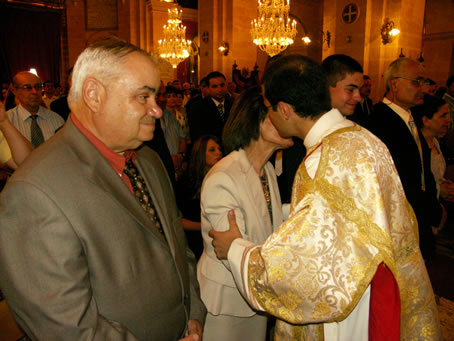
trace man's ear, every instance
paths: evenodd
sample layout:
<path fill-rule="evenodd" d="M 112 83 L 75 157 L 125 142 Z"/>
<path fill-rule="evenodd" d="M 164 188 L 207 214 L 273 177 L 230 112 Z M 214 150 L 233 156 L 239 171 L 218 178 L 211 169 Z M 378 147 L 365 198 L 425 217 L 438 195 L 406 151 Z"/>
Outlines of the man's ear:
<path fill-rule="evenodd" d="M 92 77 L 88 77 L 83 83 L 82 90 L 82 96 L 83 100 L 90 110 L 96 113 L 99 112 L 102 103 L 103 97 L 105 94 L 105 89 L 103 85 L 96 79 Z"/>
<path fill-rule="evenodd" d="M 399 80 L 397 78 L 393 78 L 389 80 L 389 87 L 393 93 L 397 91 L 397 87 Z"/>
<path fill-rule="evenodd" d="M 292 114 L 294 114 L 294 110 L 292 106 L 287 103 L 283 102 L 278 102 L 278 111 L 281 115 L 283 119 L 288 120 L 289 120 Z"/>

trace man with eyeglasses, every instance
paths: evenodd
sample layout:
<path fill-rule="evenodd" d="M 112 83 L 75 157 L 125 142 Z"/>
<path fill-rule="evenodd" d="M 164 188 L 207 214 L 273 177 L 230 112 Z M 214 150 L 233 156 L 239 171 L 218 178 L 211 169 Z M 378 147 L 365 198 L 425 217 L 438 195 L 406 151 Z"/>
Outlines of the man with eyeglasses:
<path fill-rule="evenodd" d="M 38 146 L 55 134 L 55 131 L 64 124 L 64 120 L 57 114 L 41 106 L 43 85 L 41 79 L 31 72 L 23 71 L 16 74 L 13 79 L 13 91 L 19 103 L 16 107 L 8 111 L 7 114 L 12 124 L 36 147 Z"/>
<path fill-rule="evenodd" d="M 409 108 L 423 103 L 423 97 L 422 86 L 425 80 L 423 67 L 415 61 L 409 58 L 399 58 L 391 63 L 385 73 L 384 78 L 386 86 L 386 95 L 382 102 L 377 103 L 371 116 L 368 128 L 385 143 L 391 154 L 401 180 L 406 196 L 416 215 L 418 222 L 420 248 L 424 258 L 428 258 L 434 254 L 435 244 L 432 228 L 442 226 L 446 219 L 446 212 L 435 196 L 426 193 L 424 177 L 431 176 L 430 171 L 430 160 L 425 160 L 422 156 L 422 147 L 420 143 L 424 143 L 424 139 L 418 132 Z M 427 168 L 429 172 L 423 172 Z"/>

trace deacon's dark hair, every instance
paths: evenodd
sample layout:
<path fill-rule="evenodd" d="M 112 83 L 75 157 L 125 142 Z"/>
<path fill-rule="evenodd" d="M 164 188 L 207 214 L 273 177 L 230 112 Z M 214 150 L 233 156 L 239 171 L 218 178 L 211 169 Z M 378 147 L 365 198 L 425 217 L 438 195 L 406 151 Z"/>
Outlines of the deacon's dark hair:
<path fill-rule="evenodd" d="M 222 138 L 223 144 L 226 154 L 230 153 L 232 151 L 248 146 L 252 140 L 258 140 L 260 133 L 260 123 L 266 118 L 267 112 L 267 108 L 264 104 L 264 101 L 260 87 L 256 86 L 245 90 L 235 102 L 230 112 L 229 117 L 225 125 Z"/>
<path fill-rule="evenodd" d="M 413 107 L 411 109 L 412 116 L 414 117 L 415 123 L 419 128 L 423 128 L 423 116 L 427 117 L 428 119 L 432 119 L 434 115 L 441 107 L 447 103 L 446 101 L 441 98 L 436 96 L 432 96 L 429 94 L 424 94 L 424 104 Z"/>
<path fill-rule="evenodd" d="M 346 78 L 347 74 L 352 74 L 356 72 L 363 73 L 363 68 L 356 60 L 349 56 L 341 54 L 335 54 L 325 58 L 321 64 L 326 73 L 328 80 L 328 84 L 334 88 L 338 82 Z"/>
<path fill-rule="evenodd" d="M 273 62 L 268 68 L 263 78 L 265 89 L 265 96 L 272 106 L 276 111 L 278 102 L 284 102 L 292 106 L 295 112 L 301 117 L 308 117 L 315 118 L 331 109 L 330 98 L 327 79 L 325 73 L 319 64 L 309 58 L 302 55 L 288 55 L 280 58 Z"/>

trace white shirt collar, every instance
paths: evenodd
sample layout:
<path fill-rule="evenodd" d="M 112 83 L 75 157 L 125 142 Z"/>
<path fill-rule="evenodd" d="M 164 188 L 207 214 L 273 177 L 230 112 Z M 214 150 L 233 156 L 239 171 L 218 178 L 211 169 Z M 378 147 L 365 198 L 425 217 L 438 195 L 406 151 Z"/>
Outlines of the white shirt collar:
<path fill-rule="evenodd" d="M 318 119 L 309 131 L 304 141 L 304 144 L 307 150 L 312 147 L 321 142 L 323 138 L 336 130 L 354 125 L 354 123 L 343 116 L 338 109 L 333 108 Z"/>
<path fill-rule="evenodd" d="M 24 107 L 20 104 L 16 107 L 16 109 L 17 113 L 20 119 L 21 119 L 24 121 L 28 119 L 29 119 L 32 114 Z M 44 108 L 41 106 L 39 106 L 39 109 L 37 113 L 35 114 L 41 119 L 45 119 L 43 112 Z"/>
<path fill-rule="evenodd" d="M 211 97 L 211 98 L 214 102 L 216 106 L 216 107 L 220 104 L 224 105 L 224 101 L 220 102 L 215 99 L 216 98 Z"/>
<path fill-rule="evenodd" d="M 395 103 L 390 101 L 387 97 L 383 98 L 383 103 L 387 105 L 402 118 L 403 121 L 408 125 L 408 124 L 410 117 L 410 111 L 405 109 L 401 107 Z"/>

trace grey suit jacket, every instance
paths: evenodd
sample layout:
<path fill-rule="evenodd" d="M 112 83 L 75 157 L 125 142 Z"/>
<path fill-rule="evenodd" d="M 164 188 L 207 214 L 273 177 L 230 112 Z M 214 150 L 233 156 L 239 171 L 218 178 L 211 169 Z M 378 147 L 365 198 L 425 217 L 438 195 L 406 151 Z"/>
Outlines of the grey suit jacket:
<path fill-rule="evenodd" d="M 69 119 L 64 128 L 34 152 L 12 177 L 0 196 L 0 285 L 16 320 L 33 340 L 177 340 L 184 334 L 188 319 L 197 319 L 203 324 L 206 311 L 199 297 L 192 252 L 186 246 L 183 230 L 170 183 L 160 159 L 151 149 L 144 147 L 138 151 L 136 163 L 149 187 L 165 232 L 166 239 L 151 226 L 149 219 L 127 187 L 102 155 L 80 132 Z"/>

